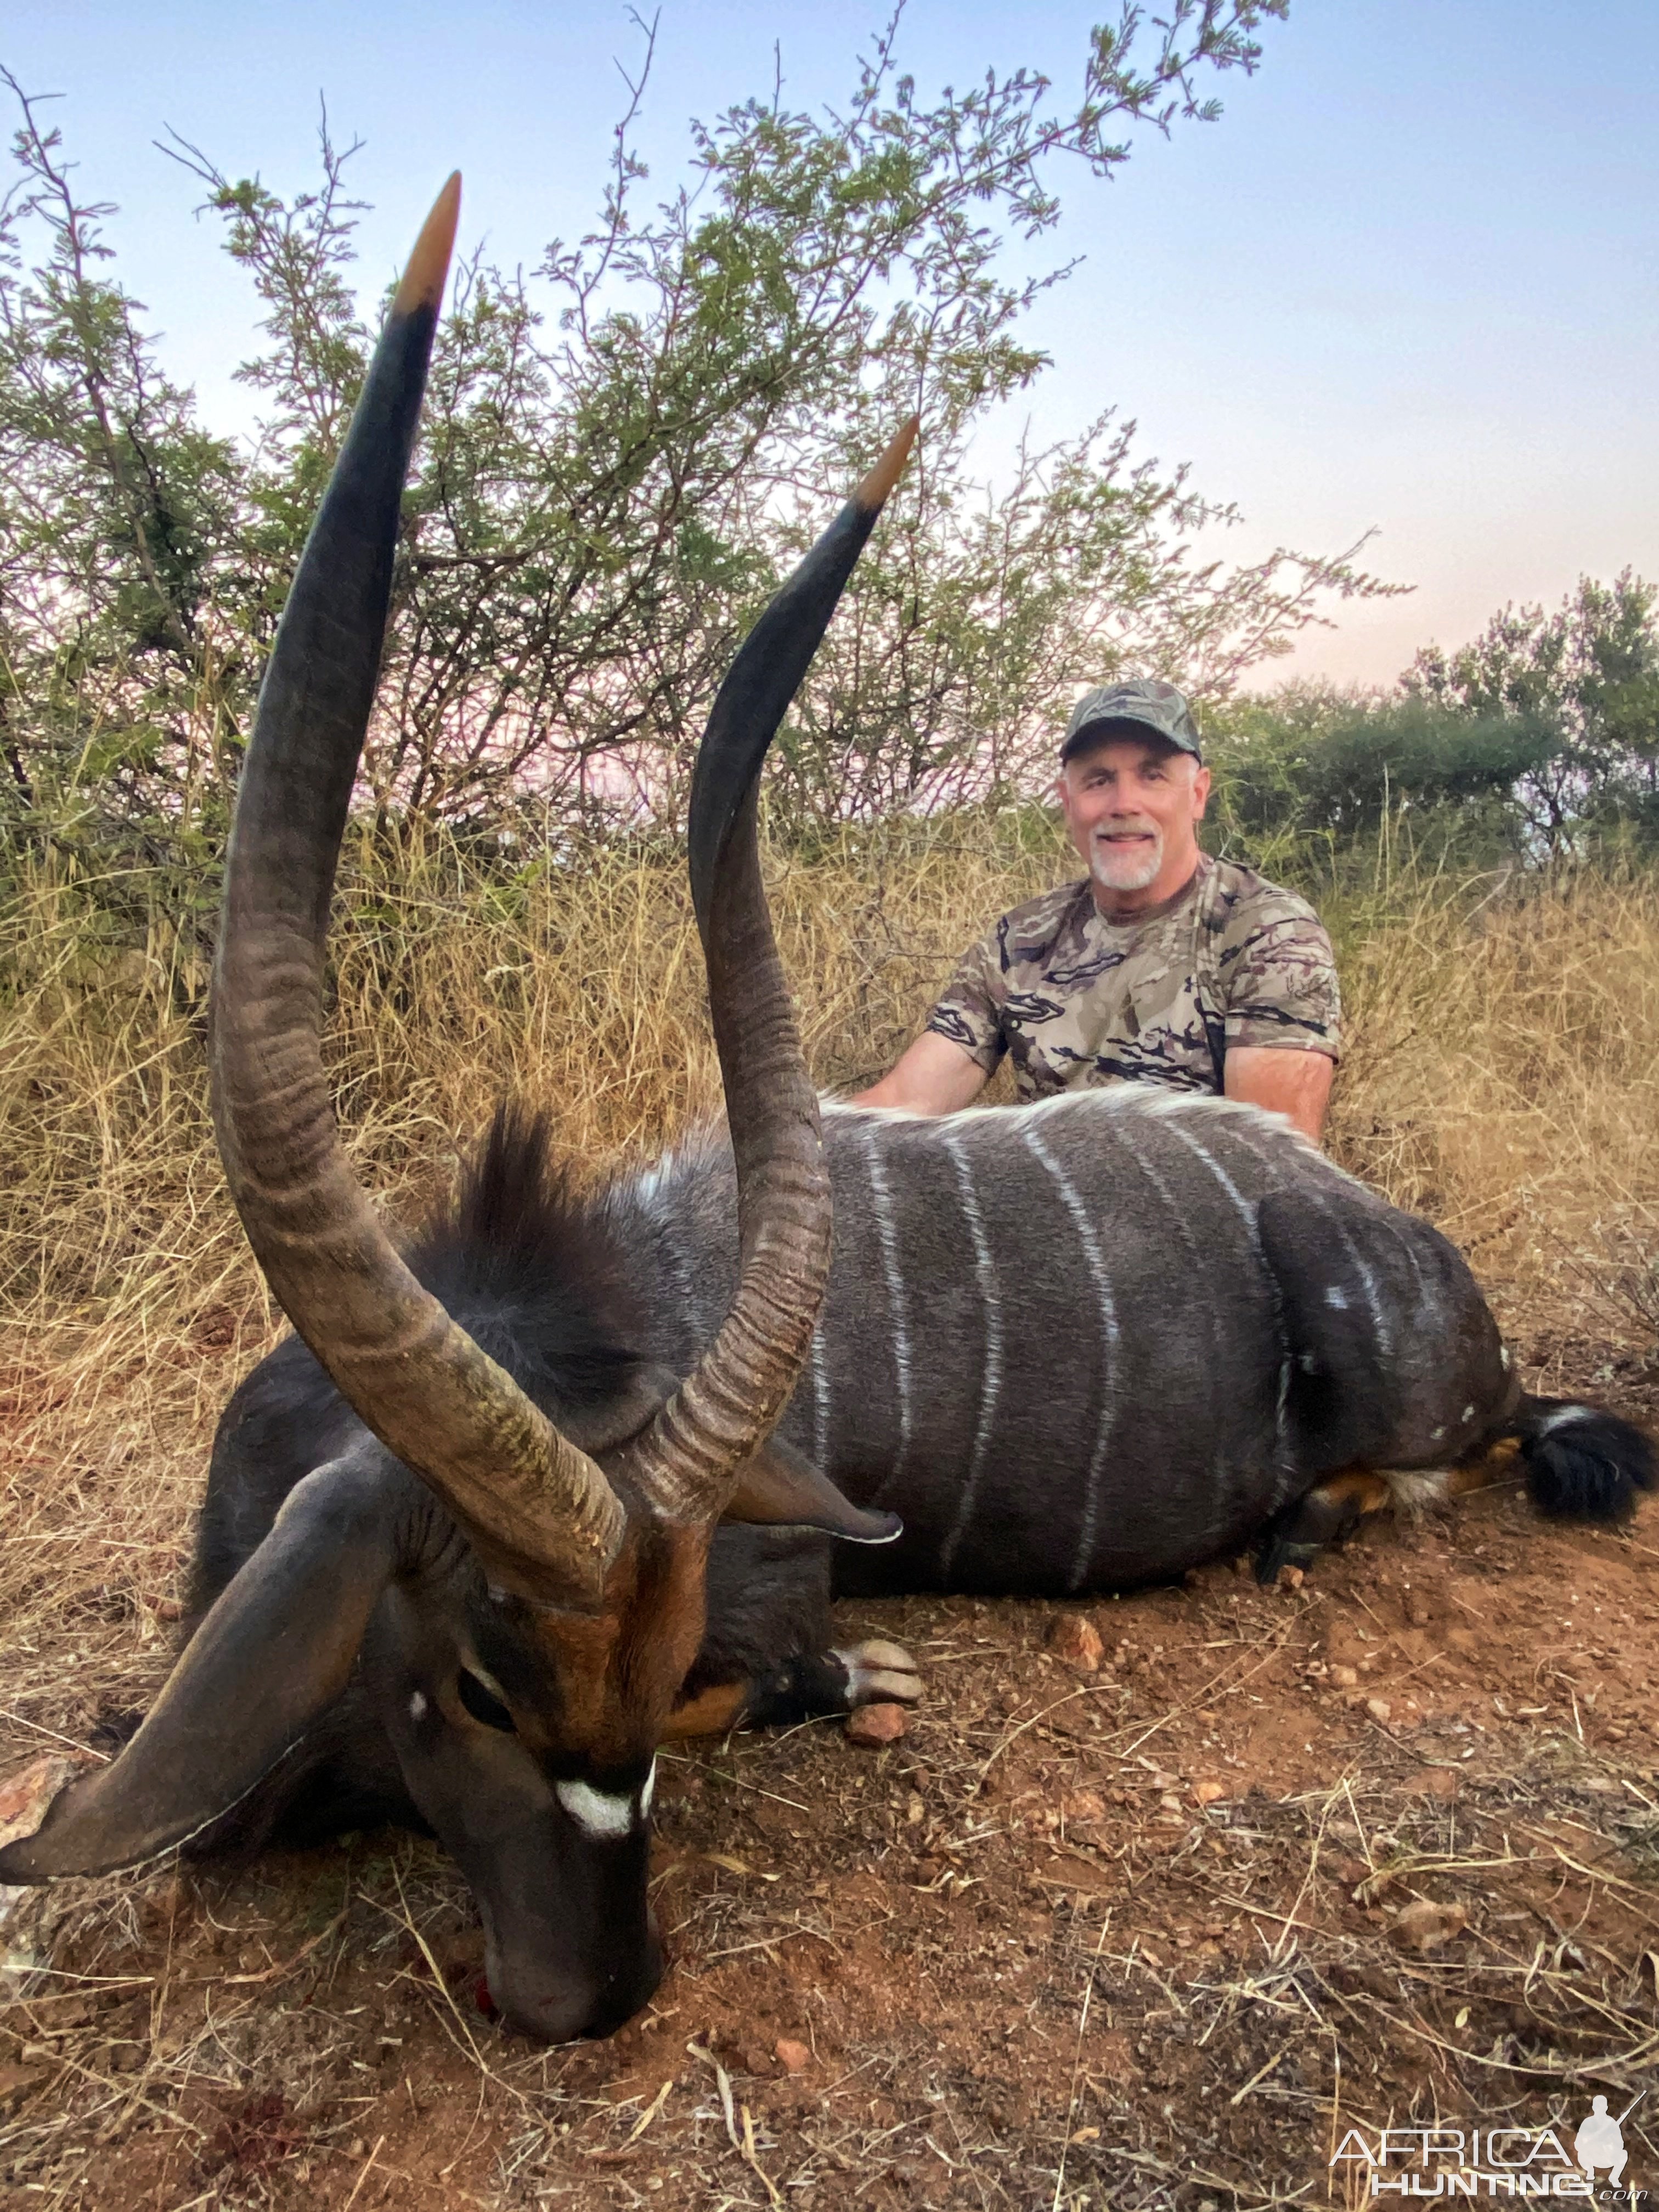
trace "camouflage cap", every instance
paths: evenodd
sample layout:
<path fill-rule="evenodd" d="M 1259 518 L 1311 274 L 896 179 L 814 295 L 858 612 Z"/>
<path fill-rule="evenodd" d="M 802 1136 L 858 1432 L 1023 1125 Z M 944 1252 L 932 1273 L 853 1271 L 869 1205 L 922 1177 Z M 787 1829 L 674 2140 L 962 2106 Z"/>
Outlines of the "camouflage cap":
<path fill-rule="evenodd" d="M 1090 690 L 1076 703 L 1069 720 L 1060 757 L 1062 764 L 1097 739 L 1092 735 L 1097 725 L 1119 723 L 1139 724 L 1170 744 L 1201 760 L 1199 732 L 1185 696 L 1173 685 L 1157 679 L 1131 678 Z"/>

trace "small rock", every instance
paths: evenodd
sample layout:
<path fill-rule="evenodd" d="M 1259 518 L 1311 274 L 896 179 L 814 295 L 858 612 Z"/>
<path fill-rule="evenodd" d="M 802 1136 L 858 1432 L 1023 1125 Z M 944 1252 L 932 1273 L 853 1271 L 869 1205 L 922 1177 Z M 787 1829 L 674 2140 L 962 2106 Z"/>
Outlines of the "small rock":
<path fill-rule="evenodd" d="M 1351 1666 L 1338 1664 L 1329 1667 L 1328 1679 L 1333 1687 L 1346 1690 L 1358 1686 L 1358 1676 L 1357 1669 Z"/>
<path fill-rule="evenodd" d="M 181 1619 L 183 1612 L 182 1603 L 177 1597 L 165 1596 L 149 1600 L 149 1608 L 157 1620 L 166 1622 L 175 1622 Z"/>
<path fill-rule="evenodd" d="M 1372 1870 L 1364 1860 L 1352 1857 L 1341 1857 L 1334 1862 L 1331 1870 L 1336 1879 L 1343 1887 L 1351 1889 L 1357 1887 L 1370 1878 Z"/>
<path fill-rule="evenodd" d="M 1402 1908 L 1390 1929 L 1391 1940 L 1400 1948 L 1419 1954 L 1433 1950 L 1461 1933 L 1467 1923 L 1467 1913 L 1461 1906 L 1439 1905 L 1419 1899 Z"/>
<path fill-rule="evenodd" d="M 1427 1765 L 1421 1769 L 1406 1785 L 1411 1791 L 1448 1800 L 1456 1797 L 1460 1785 L 1458 1771 L 1453 1767 L 1443 1765 Z"/>
<path fill-rule="evenodd" d="M 1226 1785 L 1214 1779 L 1200 1779 L 1193 1784 L 1192 1794 L 1194 1802 L 1201 1807 L 1207 1806 L 1225 1797 L 1228 1794 Z"/>
<path fill-rule="evenodd" d="M 1370 1717 L 1379 1723 L 1387 1723 L 1392 1717 L 1392 1707 L 1389 1700 L 1379 1697 L 1372 1697 L 1365 1700 L 1364 1710 Z"/>
<path fill-rule="evenodd" d="M 40 1755 L 0 1788 L 0 1845 L 32 1836 L 37 1832 L 52 1800 L 62 1788 L 89 1763 L 64 1753 L 49 1753 Z"/>
<path fill-rule="evenodd" d="M 865 1705 L 848 1715 L 844 1732 L 850 1741 L 866 1747 L 878 1747 L 897 1741 L 907 1735 L 908 1716 L 904 1706 L 886 1701 Z"/>
<path fill-rule="evenodd" d="M 810 2063 L 811 2053 L 806 2045 L 793 2039 L 780 2038 L 775 2045 L 775 2056 L 788 2075 L 798 2075 Z"/>
<path fill-rule="evenodd" d="M 1293 1592 L 1301 1589 L 1305 1580 L 1304 1570 L 1296 1565 L 1287 1564 L 1280 1567 L 1277 1578 L 1277 1587 L 1282 1590 Z"/>
<path fill-rule="evenodd" d="M 1407 1595 L 1404 1603 L 1404 1610 L 1407 1621 L 1411 1626 L 1424 1627 L 1429 1626 L 1433 1617 L 1432 1607 L 1427 1597 L 1420 1592 L 1412 1591 Z"/>
<path fill-rule="evenodd" d="M 1091 1674 L 1099 1668 L 1104 1649 L 1099 1632 L 1087 1616 L 1079 1613 L 1062 1613 L 1055 1615 L 1049 1624 L 1045 1640 L 1048 1651 L 1075 1672 Z"/>
<path fill-rule="evenodd" d="M 1062 1801 L 1061 1810 L 1067 1822 L 1073 1824 L 1085 1824 L 1103 1820 L 1105 1814 L 1105 1805 L 1099 1794 L 1092 1790 L 1085 1790 L 1068 1794 Z"/>

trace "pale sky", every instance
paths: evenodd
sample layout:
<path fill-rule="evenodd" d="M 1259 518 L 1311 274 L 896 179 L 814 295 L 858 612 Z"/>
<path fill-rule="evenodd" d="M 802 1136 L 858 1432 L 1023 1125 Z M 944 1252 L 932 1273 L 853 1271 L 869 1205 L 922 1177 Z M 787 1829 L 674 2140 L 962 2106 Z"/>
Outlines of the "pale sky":
<path fill-rule="evenodd" d="M 1245 510 L 1227 550 L 1253 558 L 1277 544 L 1330 552 L 1375 528 L 1368 565 L 1417 589 L 1407 599 L 1348 611 L 1261 679 L 1291 671 L 1386 682 L 1424 641 L 1461 642 L 1507 600 L 1559 599 L 1580 574 L 1659 573 L 1659 432 L 1653 398 L 1659 324 L 1659 0 L 1294 0 L 1289 22 L 1268 25 L 1259 75 L 1221 80 L 1222 121 L 1147 141 L 1110 185 L 1057 171 L 1068 216 L 1044 256 L 1086 258 L 1034 323 L 1055 363 L 1024 409 L 1038 438 L 1070 433 L 1109 401 L 1139 422 L 1141 452 L 1192 464 L 1194 488 Z M 433 0 L 299 0 L 255 9 L 228 0 L 57 0 L 0 28 L 0 58 L 31 91 L 52 92 L 86 193 L 120 204 L 110 228 L 120 275 L 167 336 L 163 358 L 221 429 L 246 426 L 252 407 L 229 374 L 251 345 L 252 300 L 209 222 L 191 220 L 199 188 L 152 145 L 169 124 L 236 175 L 256 170 L 284 194 L 309 182 L 319 93 L 339 138 L 367 141 L 350 173 L 375 208 L 361 235 L 368 294 L 392 272 L 438 183 L 453 166 L 466 174 L 465 240 L 487 234 L 492 258 L 534 263 L 550 236 L 580 234 L 596 210 L 623 89 L 614 64 L 637 58 L 639 38 L 616 0 L 437 6 Z M 750 0 L 665 0 L 641 137 L 656 186 L 672 187 L 685 153 L 685 119 L 770 89 L 778 42 L 787 100 L 812 107 L 845 95 L 858 46 L 889 10 L 859 1 L 799 10 Z M 901 53 L 924 91 L 1024 62 L 1074 86 L 1094 11 L 1052 0 L 909 0 Z"/>

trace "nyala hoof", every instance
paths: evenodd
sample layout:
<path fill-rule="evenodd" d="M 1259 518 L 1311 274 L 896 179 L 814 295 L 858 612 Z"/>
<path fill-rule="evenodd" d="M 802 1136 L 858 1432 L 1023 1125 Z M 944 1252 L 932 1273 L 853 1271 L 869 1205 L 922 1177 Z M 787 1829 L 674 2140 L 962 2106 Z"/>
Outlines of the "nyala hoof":
<path fill-rule="evenodd" d="M 854 1646 L 836 1649 L 830 1656 L 845 1668 L 848 1683 L 846 1704 L 848 1710 L 872 1702 L 916 1703 L 921 1696 L 921 1682 L 914 1660 L 903 1648 L 883 1640 L 869 1640 Z"/>

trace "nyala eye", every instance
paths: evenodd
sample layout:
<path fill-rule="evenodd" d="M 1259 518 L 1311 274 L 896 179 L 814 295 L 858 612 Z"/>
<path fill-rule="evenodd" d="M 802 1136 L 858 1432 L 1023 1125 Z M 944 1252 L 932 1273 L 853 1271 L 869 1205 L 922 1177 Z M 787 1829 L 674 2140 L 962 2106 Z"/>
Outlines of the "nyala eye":
<path fill-rule="evenodd" d="M 515 1724 L 509 1711 L 472 1673 L 462 1668 L 458 1675 L 458 1691 L 461 1702 L 470 1714 L 480 1723 L 504 1732 L 515 1732 Z"/>

